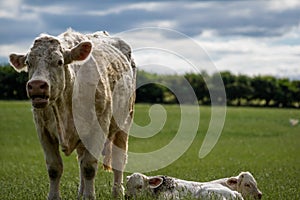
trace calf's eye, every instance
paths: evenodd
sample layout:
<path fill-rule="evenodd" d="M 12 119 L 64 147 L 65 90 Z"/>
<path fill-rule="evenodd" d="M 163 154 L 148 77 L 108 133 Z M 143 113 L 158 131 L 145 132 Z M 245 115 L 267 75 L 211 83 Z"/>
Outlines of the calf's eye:
<path fill-rule="evenodd" d="M 250 184 L 245 184 L 245 187 L 250 187 Z"/>

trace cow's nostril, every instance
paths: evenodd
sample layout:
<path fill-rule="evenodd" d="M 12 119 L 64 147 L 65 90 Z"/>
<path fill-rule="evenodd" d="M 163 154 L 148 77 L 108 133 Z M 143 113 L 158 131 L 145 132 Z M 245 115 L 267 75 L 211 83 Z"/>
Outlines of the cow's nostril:
<path fill-rule="evenodd" d="M 40 85 L 40 89 L 48 89 L 48 84 L 46 83 L 44 83 Z"/>
<path fill-rule="evenodd" d="M 31 90 L 32 90 L 32 87 L 29 83 L 28 85 L 28 89 Z"/>

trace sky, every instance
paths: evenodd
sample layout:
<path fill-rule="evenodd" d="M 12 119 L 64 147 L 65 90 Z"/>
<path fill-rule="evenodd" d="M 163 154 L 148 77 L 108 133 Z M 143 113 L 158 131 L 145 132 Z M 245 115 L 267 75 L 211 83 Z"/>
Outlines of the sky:
<path fill-rule="evenodd" d="M 199 72 L 203 70 L 208 72 L 223 71 L 229 71 L 235 74 L 245 74 L 250 76 L 265 75 L 270 75 L 300 80 L 300 0 L 275 0 L 239 1 L 235 0 L 211 1 L 133 1 L 117 0 L 112 2 L 107 0 L 100 1 L 90 0 L 81 1 L 65 0 L 44 1 L 40 0 L 11 0 L 9 1 L 0 1 L 0 63 L 8 63 L 8 55 L 13 52 L 26 53 L 29 49 L 35 38 L 44 33 L 56 36 L 70 28 L 83 33 L 89 33 L 104 30 L 108 31 L 111 35 L 120 37 L 128 42 L 133 47 L 133 54 L 138 67 L 145 70 L 158 73 L 174 73 Z"/>

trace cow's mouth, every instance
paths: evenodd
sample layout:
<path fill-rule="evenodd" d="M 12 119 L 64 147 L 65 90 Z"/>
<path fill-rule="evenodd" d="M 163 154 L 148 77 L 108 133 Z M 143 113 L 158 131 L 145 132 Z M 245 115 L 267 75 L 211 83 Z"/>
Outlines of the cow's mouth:
<path fill-rule="evenodd" d="M 31 96 L 32 106 L 36 108 L 44 108 L 48 105 L 49 101 L 49 96 L 45 95 L 33 95 L 35 96 Z"/>

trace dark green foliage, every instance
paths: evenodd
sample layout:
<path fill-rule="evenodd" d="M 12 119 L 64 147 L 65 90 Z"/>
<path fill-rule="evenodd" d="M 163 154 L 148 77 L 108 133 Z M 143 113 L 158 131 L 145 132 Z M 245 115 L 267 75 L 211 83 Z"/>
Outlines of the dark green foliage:
<path fill-rule="evenodd" d="M 0 66 L 0 99 L 13 99 L 18 100 L 27 99 L 26 90 L 25 86 L 28 79 L 28 77 L 27 73 L 23 72 L 19 73 L 14 70 L 13 68 L 8 65 L 4 66 Z"/>
<path fill-rule="evenodd" d="M 189 73 L 182 75 L 159 75 L 139 70 L 137 76 L 137 81 L 136 102 L 143 103 L 153 103 L 176 104 L 179 102 L 185 104 L 193 104 L 198 103 L 201 105 L 209 105 L 211 102 L 210 94 L 219 95 L 217 104 L 225 104 L 233 106 L 257 106 L 280 107 L 300 107 L 300 80 L 294 80 L 292 81 L 286 78 L 278 78 L 271 76 L 258 76 L 252 77 L 244 75 L 235 75 L 227 71 L 210 75 L 205 72 L 197 73 Z M 0 99 L 14 99 L 18 100 L 27 99 L 26 91 L 27 73 L 24 72 L 20 73 L 15 72 L 13 68 L 8 65 L 0 66 Z M 222 89 L 219 85 L 219 77 L 221 75 L 226 93 L 226 99 L 222 97 Z M 191 95 L 191 89 L 193 94 L 195 95 Z"/>
<path fill-rule="evenodd" d="M 292 81 L 286 78 L 276 78 L 272 76 L 259 76 L 251 77 L 244 75 L 235 75 L 229 72 L 221 72 L 220 75 L 223 81 L 226 94 L 226 100 L 222 96 L 222 89 L 219 85 L 219 74 L 212 74 L 210 77 L 206 72 L 201 72 L 201 74 L 189 73 L 182 75 L 161 75 L 151 74 L 144 71 L 139 71 L 138 76 L 137 83 L 150 83 L 137 88 L 137 102 L 152 103 L 178 103 L 176 97 L 181 96 L 185 97 L 181 103 L 187 104 L 191 104 L 195 103 L 191 97 L 188 87 L 192 87 L 198 102 L 201 105 L 210 105 L 210 94 L 220 95 L 218 99 L 220 105 L 221 104 L 227 103 L 227 105 L 238 106 L 256 106 L 279 107 L 300 107 L 300 81 L 296 80 Z M 188 81 L 188 85 L 184 84 Z"/>

